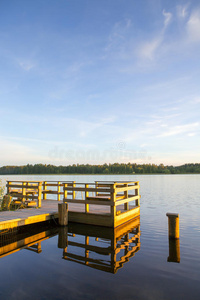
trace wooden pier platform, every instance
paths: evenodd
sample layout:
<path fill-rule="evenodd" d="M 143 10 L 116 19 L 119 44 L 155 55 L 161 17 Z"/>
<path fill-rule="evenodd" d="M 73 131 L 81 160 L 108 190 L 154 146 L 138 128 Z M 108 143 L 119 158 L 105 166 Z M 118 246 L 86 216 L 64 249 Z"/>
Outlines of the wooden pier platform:
<path fill-rule="evenodd" d="M 46 200 L 42 202 L 42 208 L 35 208 L 19 209 L 15 211 L 4 211 L 0 212 L 0 231 L 3 230 L 27 225 L 36 224 L 40 222 L 52 220 L 56 220 L 57 223 L 58 215 L 58 201 L 54 200 Z M 94 213 L 97 219 L 99 214 L 99 219 L 100 225 L 105 226 L 106 222 L 110 215 L 108 206 L 103 206 L 97 207 L 90 204 L 90 212 L 92 216 Z M 69 203 L 69 212 L 68 210 L 69 217 L 69 221 L 72 222 L 79 223 L 79 219 L 84 212 L 84 208 L 80 203 L 77 207 L 77 204 Z M 123 213 L 123 207 L 122 205 L 119 207 Z M 96 223 L 96 218 L 94 220 Z M 87 224 L 87 222 L 84 223 Z"/>
<path fill-rule="evenodd" d="M 1 211 L 0 214 L 0 230 L 9 229 L 26 225 L 35 224 L 40 222 L 47 221 L 58 218 L 58 202 L 56 201 L 49 201 L 47 200 L 42 203 L 42 207 L 40 208 L 32 208 L 20 209 L 13 211 Z"/>
<path fill-rule="evenodd" d="M 23 226 L 33 224 L 58 218 L 58 204 L 62 196 L 62 201 L 68 204 L 68 221 L 78 223 L 111 227 L 115 228 L 116 227 L 131 220 L 140 215 L 140 205 L 139 182 L 104 182 L 104 181 L 92 183 L 75 183 L 75 181 L 67 182 L 44 182 L 14 181 L 15 182 L 7 181 L 7 193 L 8 197 L 12 196 L 14 205 L 19 205 L 19 207 L 27 207 L 22 209 L 18 209 L 14 211 L 0 211 L 0 230 Z M 57 200 L 46 199 L 47 194 L 50 197 L 56 196 Z M 30 209 L 29 205 L 35 206 Z"/>

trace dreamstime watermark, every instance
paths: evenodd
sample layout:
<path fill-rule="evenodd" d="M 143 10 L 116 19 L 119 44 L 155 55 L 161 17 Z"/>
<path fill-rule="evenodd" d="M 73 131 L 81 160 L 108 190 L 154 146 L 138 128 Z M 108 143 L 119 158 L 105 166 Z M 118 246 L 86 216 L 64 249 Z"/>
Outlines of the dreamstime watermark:
<path fill-rule="evenodd" d="M 56 146 L 49 151 L 49 158 L 53 161 L 61 161 L 67 163 L 83 163 L 87 164 L 96 163 L 94 164 L 105 162 L 111 162 L 111 163 L 115 162 L 124 163 L 138 161 L 142 163 L 143 161 L 147 161 L 151 160 L 151 156 L 148 153 L 146 149 L 138 150 L 131 150 L 126 147 L 126 143 L 122 141 L 119 141 L 114 144 L 114 146 L 107 149 L 66 149 Z"/>

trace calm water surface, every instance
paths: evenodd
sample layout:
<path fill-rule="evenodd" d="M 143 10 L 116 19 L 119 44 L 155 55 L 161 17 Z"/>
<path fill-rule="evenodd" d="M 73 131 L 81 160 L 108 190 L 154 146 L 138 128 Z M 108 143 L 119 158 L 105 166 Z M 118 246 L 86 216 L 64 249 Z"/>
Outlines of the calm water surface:
<path fill-rule="evenodd" d="M 67 233 L 57 229 L 49 233 L 49 238 L 41 242 L 41 252 L 36 249 L 39 244 L 31 249 L 23 249 L 6 256 L 0 256 L 0 299 L 200 299 L 200 175 L 130 175 L 86 176 L 51 175 L 35 176 L 17 175 L 19 176 L 0 176 L 4 180 L 74 180 L 78 182 L 92 182 L 96 180 L 136 180 L 140 182 L 141 204 L 140 222 L 134 223 L 121 231 L 117 241 L 112 231 L 82 225 L 77 226 L 70 224 Z M 173 253 L 175 257 L 169 256 L 169 246 L 166 212 L 175 212 L 180 214 L 180 242 Z M 180 263 L 171 262 L 167 260 L 175 260 L 180 258 Z M 115 255 L 119 263 L 114 265 Z M 179 245 L 180 247 L 180 257 L 177 256 Z"/>

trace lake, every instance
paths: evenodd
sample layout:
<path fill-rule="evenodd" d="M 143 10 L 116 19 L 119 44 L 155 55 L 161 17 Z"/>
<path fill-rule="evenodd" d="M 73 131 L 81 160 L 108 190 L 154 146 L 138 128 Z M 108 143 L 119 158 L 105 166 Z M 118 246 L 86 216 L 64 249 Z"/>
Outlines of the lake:
<path fill-rule="evenodd" d="M 90 182 L 103 180 L 140 181 L 141 206 L 140 221 L 131 224 L 120 232 L 114 233 L 109 228 L 69 224 L 66 232 L 56 227 L 51 230 L 44 229 L 41 234 L 45 233 L 47 238 L 28 249 L 24 249 L 5 256 L 0 256 L 0 299 L 150 299 L 200 299 L 200 175 L 79 175 L 12 175 L 8 176 L 1 176 L 0 179 L 6 180 L 57 180 L 61 181 L 74 180 L 78 182 Z M 180 244 L 172 245 L 173 251 L 169 254 L 168 226 L 166 212 L 179 213 L 180 221 Z M 117 252 L 116 259 L 119 263 L 113 264 L 115 252 Z"/>

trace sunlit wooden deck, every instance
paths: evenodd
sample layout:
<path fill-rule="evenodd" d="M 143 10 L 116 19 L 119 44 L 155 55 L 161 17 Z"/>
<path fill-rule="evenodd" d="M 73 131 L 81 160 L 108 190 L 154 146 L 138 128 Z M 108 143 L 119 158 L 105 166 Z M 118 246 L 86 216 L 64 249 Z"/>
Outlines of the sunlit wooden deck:
<path fill-rule="evenodd" d="M 10 182 L 7 183 L 7 198 L 12 197 L 12 202 L 15 207 L 23 207 L 23 209 L 18 209 L 14 211 L 0 211 L 0 230 L 33 224 L 58 218 L 58 203 L 62 201 L 68 204 L 68 221 L 78 223 L 111 227 L 116 227 L 136 217 L 140 214 L 140 207 L 139 182 L 102 182 L 88 183 L 62 182 L 38 182 L 20 181 Z M 47 193 L 49 198 L 55 196 L 57 200 L 46 200 Z M 32 208 L 28 207 L 32 204 Z M 6 204 L 11 205 L 10 202 Z"/>
<path fill-rule="evenodd" d="M 56 201 L 51 201 L 45 200 L 47 201 L 43 201 L 42 206 L 41 208 L 32 208 L 20 209 L 13 211 L 4 211 L 0 212 L 0 230 L 2 230 L 21 226 L 33 224 L 40 222 L 47 221 L 58 218 L 58 202 Z"/>
<path fill-rule="evenodd" d="M 0 212 L 0 230 L 2 230 L 21 226 L 33 224 L 45 221 L 54 220 L 58 219 L 58 201 L 54 200 L 46 200 L 42 202 L 42 208 L 33 208 L 21 209 L 14 211 L 4 211 Z M 69 221 L 76 222 L 77 216 L 80 213 L 84 213 L 84 206 L 80 204 L 69 203 L 68 207 L 69 211 Z M 93 214 L 109 218 L 109 206 L 100 206 L 90 205 L 90 213 Z M 121 212 L 124 212 L 123 205 L 119 206 Z"/>

